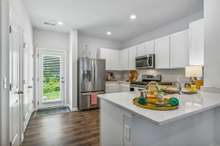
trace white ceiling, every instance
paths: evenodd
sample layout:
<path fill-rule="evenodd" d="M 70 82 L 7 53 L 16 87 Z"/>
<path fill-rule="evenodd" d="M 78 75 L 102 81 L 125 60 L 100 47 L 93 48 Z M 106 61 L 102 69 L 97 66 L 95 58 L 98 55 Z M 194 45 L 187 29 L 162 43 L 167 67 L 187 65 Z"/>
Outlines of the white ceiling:
<path fill-rule="evenodd" d="M 191 15 L 203 9 L 203 0 L 23 0 L 27 8 L 33 24 L 37 28 L 53 30 L 66 32 L 70 30 L 70 28 L 78 29 L 82 33 L 92 36 L 107 38 L 120 41 L 125 41 L 149 31 L 181 18 Z M 45 21 L 50 22 L 62 21 L 66 24 L 62 26 L 48 27 L 43 24 Z M 137 18 L 134 22 L 129 19 L 129 15 L 133 13 L 137 14 Z M 106 36 L 106 31 L 112 31 L 112 36 Z"/>

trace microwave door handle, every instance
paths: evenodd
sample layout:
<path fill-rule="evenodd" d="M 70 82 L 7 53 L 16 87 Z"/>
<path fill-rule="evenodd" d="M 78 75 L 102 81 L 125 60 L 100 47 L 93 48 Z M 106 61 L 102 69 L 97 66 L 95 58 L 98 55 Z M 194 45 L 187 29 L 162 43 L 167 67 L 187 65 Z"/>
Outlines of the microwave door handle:
<path fill-rule="evenodd" d="M 149 66 L 149 57 L 147 57 L 146 61 L 147 59 L 146 64 L 148 68 Z"/>

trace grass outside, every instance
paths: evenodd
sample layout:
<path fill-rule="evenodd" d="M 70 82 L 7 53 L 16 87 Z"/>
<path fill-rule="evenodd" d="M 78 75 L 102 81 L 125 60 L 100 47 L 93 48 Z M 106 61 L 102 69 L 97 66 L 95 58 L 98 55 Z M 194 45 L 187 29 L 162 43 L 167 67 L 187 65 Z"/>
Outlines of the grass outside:
<path fill-rule="evenodd" d="M 44 93 L 44 96 L 48 97 L 47 98 L 47 100 L 56 100 L 60 98 L 60 91 L 50 91 L 52 92 Z"/>
<path fill-rule="evenodd" d="M 51 77 L 53 78 L 45 78 L 44 82 L 43 91 L 43 96 L 46 97 L 45 100 L 58 100 L 60 97 L 60 82 L 59 78 Z"/>

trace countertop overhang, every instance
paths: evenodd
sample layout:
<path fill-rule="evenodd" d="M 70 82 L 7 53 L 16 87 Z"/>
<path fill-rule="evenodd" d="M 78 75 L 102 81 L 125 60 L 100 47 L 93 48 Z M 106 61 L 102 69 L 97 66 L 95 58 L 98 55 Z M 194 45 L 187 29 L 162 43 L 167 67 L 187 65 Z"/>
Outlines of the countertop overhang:
<path fill-rule="evenodd" d="M 180 95 L 174 94 L 176 95 L 169 95 L 172 97 L 177 97 L 180 101 L 180 105 L 178 109 L 177 110 L 169 111 L 158 111 L 143 109 L 134 105 L 132 102 L 133 98 L 138 96 L 139 95 L 133 92 L 124 92 L 120 93 L 115 93 L 98 95 L 98 97 L 102 100 L 104 100 L 116 105 L 120 107 L 133 113 L 148 119 L 158 125 L 162 125 L 191 116 L 200 113 L 210 110 L 211 110 L 220 106 L 220 93 L 200 92 L 197 94 L 192 95 L 188 95 L 184 94 Z"/>

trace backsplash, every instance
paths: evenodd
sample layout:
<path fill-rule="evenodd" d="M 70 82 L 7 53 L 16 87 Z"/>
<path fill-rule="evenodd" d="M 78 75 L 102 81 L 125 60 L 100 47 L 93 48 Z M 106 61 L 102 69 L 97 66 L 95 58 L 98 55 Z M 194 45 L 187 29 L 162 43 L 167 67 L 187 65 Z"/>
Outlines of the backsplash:
<path fill-rule="evenodd" d="M 162 76 L 162 81 L 165 82 L 174 82 L 178 81 L 183 82 L 187 82 L 189 79 L 185 77 L 185 69 L 161 69 L 159 70 L 138 70 L 139 75 L 139 79 L 141 79 L 141 76 L 144 74 L 154 75 L 161 74 Z"/>
<path fill-rule="evenodd" d="M 153 75 L 161 74 L 162 76 L 162 81 L 165 82 L 174 82 L 178 81 L 184 83 L 188 82 L 189 80 L 189 78 L 186 78 L 185 75 L 185 69 L 161 69 L 157 70 L 138 70 L 138 80 L 141 80 L 141 76 L 144 74 Z M 115 78 L 115 80 L 125 81 L 128 80 L 129 71 L 108 71 L 106 72 L 110 72 L 114 74 Z"/>
<path fill-rule="evenodd" d="M 129 76 L 129 71 L 107 71 L 107 73 L 111 73 L 114 74 L 114 78 L 115 76 L 114 80 L 121 81 L 125 81 L 129 79 L 128 74 Z"/>

